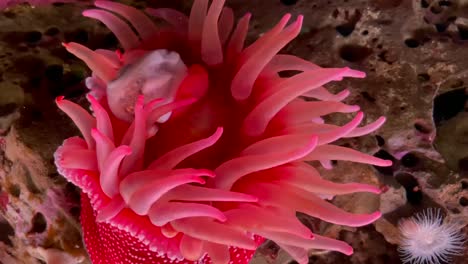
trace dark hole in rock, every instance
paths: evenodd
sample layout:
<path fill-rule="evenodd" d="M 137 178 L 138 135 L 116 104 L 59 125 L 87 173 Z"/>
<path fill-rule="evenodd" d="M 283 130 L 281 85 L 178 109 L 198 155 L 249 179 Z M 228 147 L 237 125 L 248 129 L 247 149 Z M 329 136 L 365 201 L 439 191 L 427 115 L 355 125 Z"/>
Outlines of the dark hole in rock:
<path fill-rule="evenodd" d="M 8 192 L 13 196 L 17 198 L 20 196 L 21 192 L 21 190 L 19 186 L 14 184 L 12 185 L 8 188 Z"/>
<path fill-rule="evenodd" d="M 42 82 L 42 77 L 40 76 L 33 76 L 29 78 L 29 81 L 27 85 L 26 90 L 27 91 L 36 90 L 34 89 L 39 88 Z"/>
<path fill-rule="evenodd" d="M 468 189 L 468 181 L 461 181 L 461 185 L 462 189 Z"/>
<path fill-rule="evenodd" d="M 45 231 L 47 227 L 47 222 L 43 214 L 39 212 L 35 214 L 32 220 L 32 227 L 30 231 L 30 233 L 41 233 Z"/>
<path fill-rule="evenodd" d="M 361 92 L 362 97 L 367 100 L 371 102 L 375 102 L 377 100 L 366 91 L 362 91 L 364 92 Z"/>
<path fill-rule="evenodd" d="M 385 141 L 384 138 L 378 135 L 375 136 L 377 143 L 377 145 L 381 147 L 381 146 L 385 145 Z"/>
<path fill-rule="evenodd" d="M 468 26 L 460 25 L 457 26 L 457 27 L 460 39 L 464 40 L 468 40 Z"/>
<path fill-rule="evenodd" d="M 430 7 L 430 11 L 434 14 L 439 14 L 443 12 L 443 8 L 440 6 L 438 6 L 434 5 Z"/>
<path fill-rule="evenodd" d="M 62 90 L 61 94 L 67 97 L 76 97 L 82 95 L 88 91 L 84 84 L 81 83 L 85 77 L 83 73 L 77 72 L 69 72 L 64 75 L 62 85 Z"/>
<path fill-rule="evenodd" d="M 78 29 L 73 31 L 67 32 L 65 34 L 65 41 L 68 42 L 76 42 L 81 44 L 85 44 L 88 42 L 89 38 L 88 33 L 86 30 L 82 29 Z"/>
<path fill-rule="evenodd" d="M 37 194 L 41 193 L 41 192 L 37 186 L 29 169 L 25 166 L 23 166 L 25 173 L 25 184 L 28 191 L 32 193 Z"/>
<path fill-rule="evenodd" d="M 406 167 L 412 167 L 416 166 L 419 162 L 419 158 L 415 154 L 411 153 L 408 153 L 402 157 L 401 160 L 401 164 Z"/>
<path fill-rule="evenodd" d="M 16 13 L 15 13 L 12 11 L 7 11 L 3 12 L 3 15 L 7 18 L 8 18 L 12 19 L 17 17 Z"/>
<path fill-rule="evenodd" d="M 45 35 L 50 36 L 54 36 L 60 33 L 60 30 L 56 27 L 51 27 L 47 29 L 44 33 Z"/>
<path fill-rule="evenodd" d="M 462 178 L 468 178 L 468 157 L 464 157 L 466 158 L 463 158 L 458 161 L 458 165 L 459 173 Z"/>
<path fill-rule="evenodd" d="M 43 118 L 43 114 L 40 109 L 34 107 L 30 107 L 25 109 L 27 110 L 23 112 L 24 114 L 23 116 L 22 114 L 22 119 L 32 121 L 41 121 Z"/>
<path fill-rule="evenodd" d="M 293 5 L 297 3 L 299 1 L 297 0 L 281 0 L 281 3 L 285 5 Z"/>
<path fill-rule="evenodd" d="M 80 217 L 80 208 L 78 207 L 73 207 L 70 209 L 70 213 L 73 217 L 78 218 Z"/>
<path fill-rule="evenodd" d="M 9 115 L 16 111 L 18 109 L 18 105 L 14 103 L 8 103 L 4 105 L 0 105 L 0 117 L 3 116 Z"/>
<path fill-rule="evenodd" d="M 373 2 L 378 6 L 376 7 L 383 8 L 394 8 L 399 6 L 403 1 L 404 0 L 374 0 Z"/>
<path fill-rule="evenodd" d="M 119 44 L 119 42 L 116 36 L 112 33 L 109 33 L 104 36 L 103 44 L 104 48 L 114 48 L 118 46 Z"/>
<path fill-rule="evenodd" d="M 344 60 L 351 62 L 359 62 L 363 60 L 369 56 L 372 52 L 372 50 L 364 46 L 363 46 L 352 44 L 348 45 L 345 45 L 340 48 L 339 53 L 340 57 Z"/>
<path fill-rule="evenodd" d="M 449 1 L 440 1 L 438 2 L 439 6 L 452 6 L 453 3 Z"/>
<path fill-rule="evenodd" d="M 418 74 L 417 79 L 418 77 L 418 80 L 422 82 L 426 82 L 430 80 L 430 75 L 426 73 L 420 73 L 422 74 Z"/>
<path fill-rule="evenodd" d="M 467 206 L 468 204 L 468 198 L 464 197 L 461 197 L 459 200 L 459 204 L 463 206 Z"/>
<path fill-rule="evenodd" d="M 12 236 L 12 238 L 15 234 L 15 231 L 13 227 L 7 222 L 2 222 L 4 221 L 0 222 L 0 241 L 9 246 L 13 246 L 13 244 L 9 237 Z"/>
<path fill-rule="evenodd" d="M 355 27 L 354 23 L 348 23 L 340 25 L 335 28 L 338 33 L 344 37 L 346 37 L 348 36 L 354 31 Z"/>
<path fill-rule="evenodd" d="M 374 154 L 374 156 L 379 158 L 387 160 L 391 160 L 393 164 L 389 167 L 386 167 L 374 166 L 375 169 L 384 175 L 390 176 L 394 174 L 392 173 L 397 169 L 399 165 L 396 158 L 391 155 L 391 154 L 384 150 L 380 150 Z"/>
<path fill-rule="evenodd" d="M 466 101 L 468 99 L 464 89 L 456 89 L 436 96 L 434 100 L 433 117 L 436 126 L 438 126 L 444 121 L 448 120 L 456 115 L 460 112 L 464 110 Z"/>
<path fill-rule="evenodd" d="M 449 25 L 448 23 L 443 23 L 439 24 L 440 23 L 436 24 L 435 25 L 437 32 L 442 33 L 440 32 L 445 32 L 446 28 L 447 29 Z"/>
<path fill-rule="evenodd" d="M 70 183 L 67 183 L 65 187 L 65 192 L 68 198 L 73 202 L 77 204 L 81 203 L 80 202 L 81 196 L 80 198 L 80 193 L 77 188 L 77 187 Z"/>
<path fill-rule="evenodd" d="M 427 0 L 421 0 L 421 6 L 422 8 L 426 8 L 429 7 L 429 2 L 428 4 Z"/>
<path fill-rule="evenodd" d="M 332 17 L 335 18 L 337 18 L 339 14 L 339 13 L 338 9 L 334 9 L 332 13 Z"/>
<path fill-rule="evenodd" d="M 62 65 L 54 64 L 53 65 L 49 65 L 45 70 L 45 77 L 51 81 L 59 81 L 62 79 L 64 70 Z"/>
<path fill-rule="evenodd" d="M 427 134 L 431 133 L 432 129 L 425 124 L 424 124 L 420 122 L 415 122 L 414 126 L 416 130 L 420 132 L 420 133 Z"/>
<path fill-rule="evenodd" d="M 43 60 L 40 58 L 33 55 L 26 55 L 16 59 L 14 62 L 13 68 L 18 72 L 27 76 L 33 77 L 34 76 L 41 76 L 45 68 L 45 64 Z"/>
<path fill-rule="evenodd" d="M 25 41 L 28 43 L 36 43 L 40 41 L 42 37 L 42 33 L 38 31 L 30 31 L 25 33 Z"/>
<path fill-rule="evenodd" d="M 448 23 L 449 22 L 453 22 L 457 20 L 457 17 L 455 16 L 451 16 L 447 18 Z"/>
<path fill-rule="evenodd" d="M 369 31 L 368 30 L 364 30 L 361 34 L 365 36 L 366 35 L 368 35 Z"/>
<path fill-rule="evenodd" d="M 423 194 L 421 190 L 418 182 L 414 177 L 413 175 L 406 173 L 401 173 L 397 175 L 396 174 L 395 178 L 397 181 L 399 183 L 405 188 L 407 200 L 410 204 L 415 205 L 416 205 L 420 204 L 423 198 Z"/>
<path fill-rule="evenodd" d="M 411 48 L 415 48 L 419 46 L 419 41 L 415 39 L 411 38 L 407 39 L 404 42 L 407 47 Z"/>

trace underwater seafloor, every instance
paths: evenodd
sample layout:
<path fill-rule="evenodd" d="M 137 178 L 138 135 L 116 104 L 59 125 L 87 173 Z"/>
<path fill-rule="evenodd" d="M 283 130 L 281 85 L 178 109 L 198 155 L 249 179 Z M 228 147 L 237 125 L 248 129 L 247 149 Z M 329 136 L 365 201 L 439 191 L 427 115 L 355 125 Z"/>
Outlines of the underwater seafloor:
<path fill-rule="evenodd" d="M 348 86 L 352 93 L 344 102 L 360 105 L 368 122 L 384 114 L 387 118 L 385 125 L 372 135 L 337 141 L 341 144 L 394 161 L 393 167 L 381 168 L 347 162 L 337 162 L 333 170 L 319 170 L 324 177 L 340 182 L 356 181 L 386 186 L 387 191 L 380 196 L 369 194 L 344 195 L 334 199 L 333 203 L 350 212 L 382 210 L 383 217 L 370 225 L 358 229 L 328 224 L 299 214 L 302 221 L 325 235 L 347 241 L 356 251 L 350 258 L 340 253 L 311 251 L 310 263 L 401 263 L 397 250 L 399 239 L 398 221 L 428 208 L 441 208 L 446 218 L 461 223 L 461 232 L 468 234 L 468 1 L 396 0 L 342 0 L 332 1 L 310 0 L 289 1 L 271 0 L 228 0 L 227 5 L 233 8 L 236 18 L 247 12 L 254 14 L 248 38 L 254 39 L 277 22 L 283 13 L 305 14 L 304 26 L 301 35 L 286 47 L 287 52 L 327 67 L 349 67 L 367 72 L 366 79 L 348 79 L 328 86 L 333 92 Z M 67 52 L 61 43 L 72 41 L 84 44 L 92 49 L 117 47 L 117 39 L 99 22 L 80 16 L 85 4 L 57 4 L 33 8 L 25 3 L 0 12 L 0 264 L 65 263 L 89 263 L 81 239 L 79 221 L 79 191 L 55 172 L 52 153 L 65 138 L 79 133 L 71 122 L 57 108 L 53 100 L 60 94 L 76 102 L 85 103 L 86 88 L 83 82 L 90 72 L 83 63 Z M 260 247 L 251 263 L 288 263 L 292 260 L 271 241 Z M 138 6 L 173 7 L 188 13 L 192 1 L 172 0 L 152 1 L 123 1 Z M 467 263 L 468 249 L 463 254 L 455 257 L 453 263 Z M 340 125 L 349 115 L 331 116 L 329 120 Z"/>

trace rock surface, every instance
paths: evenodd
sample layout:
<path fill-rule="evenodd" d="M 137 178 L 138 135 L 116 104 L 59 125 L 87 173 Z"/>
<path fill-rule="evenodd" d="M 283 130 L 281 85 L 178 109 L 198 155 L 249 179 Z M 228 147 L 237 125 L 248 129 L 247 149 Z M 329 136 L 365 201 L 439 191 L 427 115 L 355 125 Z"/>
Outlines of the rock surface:
<path fill-rule="evenodd" d="M 360 105 L 369 122 L 385 114 L 388 122 L 376 134 L 357 139 L 341 140 L 339 144 L 348 145 L 365 152 L 394 160 L 395 165 L 390 168 L 376 168 L 339 161 L 333 170 L 320 170 L 324 177 L 343 182 L 358 181 L 384 186 L 388 190 L 382 195 L 357 194 L 334 198 L 332 202 L 351 212 L 367 212 L 380 209 L 385 215 L 374 224 L 361 228 L 347 228 L 324 223 L 299 215 L 300 219 L 315 231 L 344 240 L 355 248 L 355 254 L 349 257 L 336 253 L 311 251 L 311 263 L 400 263 L 396 249 L 399 242 L 398 221 L 430 207 L 443 208 L 447 220 L 460 222 L 468 235 L 468 103 L 468 1 L 396 0 L 339 0 L 335 1 L 315 0 L 228 0 L 226 4 L 233 8 L 237 17 L 248 11 L 254 14 L 249 38 L 254 39 L 277 22 L 283 13 L 305 14 L 304 28 L 301 34 L 285 50 L 323 66 L 347 66 L 367 72 L 367 79 L 348 80 L 336 84 L 332 89 L 351 88 L 352 94 L 345 102 Z M 51 155 L 63 139 L 78 133 L 69 120 L 55 108 L 53 100 L 58 94 L 82 103 L 85 90 L 82 79 L 90 73 L 85 65 L 67 53 L 60 43 L 64 41 L 75 41 L 93 48 L 116 48 L 117 41 L 103 26 L 92 20 L 81 17 L 82 5 L 65 4 L 37 8 L 21 5 L 2 11 L 0 17 L 0 263 L 88 263 L 79 230 L 77 190 L 56 174 Z M 287 263 L 292 260 L 273 243 L 267 242 L 258 251 L 252 263 Z M 190 1 L 135 1 L 136 6 L 152 5 L 170 7 L 188 12 Z M 330 116 L 332 122 L 341 123 L 350 116 Z M 465 255 L 455 259 L 453 263 L 462 263 L 468 256 L 468 249 Z"/>

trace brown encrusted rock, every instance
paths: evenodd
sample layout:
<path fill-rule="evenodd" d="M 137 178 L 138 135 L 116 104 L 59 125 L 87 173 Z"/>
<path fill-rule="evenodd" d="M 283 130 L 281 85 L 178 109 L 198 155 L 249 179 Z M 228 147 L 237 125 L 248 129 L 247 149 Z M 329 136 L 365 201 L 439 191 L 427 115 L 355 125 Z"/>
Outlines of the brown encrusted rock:
<path fill-rule="evenodd" d="M 1 191 L 4 201 L 0 209 L 0 218 L 2 233 L 0 244 L 0 263 L 39 263 L 39 259 L 51 263 L 85 263 L 86 253 L 81 242 L 80 228 L 75 216 L 71 214 L 73 208 L 77 206 L 77 200 L 64 191 L 65 182 L 56 182 L 49 177 L 50 169 L 45 166 L 46 162 L 34 151 L 19 141 L 17 131 L 13 127 L 6 137 L 0 138 L 3 142 L 0 152 L 1 163 L 0 168 L 0 181 Z M 67 260 L 67 262 L 56 262 L 59 260 Z"/>

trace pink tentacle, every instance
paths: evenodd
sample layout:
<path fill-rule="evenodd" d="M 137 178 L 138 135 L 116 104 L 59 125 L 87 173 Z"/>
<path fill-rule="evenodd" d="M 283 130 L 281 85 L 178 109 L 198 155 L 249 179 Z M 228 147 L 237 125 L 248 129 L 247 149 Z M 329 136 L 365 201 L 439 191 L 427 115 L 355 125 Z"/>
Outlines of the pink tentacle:
<path fill-rule="evenodd" d="M 177 32 L 186 32 L 188 28 L 189 22 L 189 18 L 184 14 L 174 9 L 168 8 L 159 8 L 155 9 L 151 8 L 147 8 L 145 11 L 151 15 L 162 19 L 169 23 Z"/>
<path fill-rule="evenodd" d="M 333 94 L 329 92 L 326 88 L 322 87 L 318 88 L 310 91 L 308 91 L 301 96 L 312 98 L 313 98 L 324 101 L 334 101 L 338 102 L 343 100 L 349 96 L 351 92 L 347 89 L 343 90 L 337 94 Z"/>
<path fill-rule="evenodd" d="M 60 162 L 63 167 L 69 169 L 78 169 L 94 171 L 98 171 L 98 166 L 96 158 L 96 153 L 94 150 L 82 149 L 76 149 L 64 148 L 62 152 L 62 158 Z"/>
<path fill-rule="evenodd" d="M 338 81 L 345 77 L 359 77 L 363 75 L 359 72 L 346 68 L 322 68 L 316 70 L 305 72 L 297 75 L 279 84 L 281 87 L 276 88 L 278 91 L 267 98 L 256 106 L 246 118 L 243 125 L 243 130 L 249 135 L 253 136 L 262 134 L 270 121 L 283 107 L 307 91 L 312 90 L 332 81 Z"/>
<path fill-rule="evenodd" d="M 271 182 L 276 182 L 283 184 L 291 185 L 297 188 L 300 188 L 313 193 L 331 195 L 337 195 L 348 194 L 358 192 L 367 192 L 379 194 L 381 191 L 380 187 L 365 184 L 355 183 L 337 183 L 323 179 L 317 170 L 313 166 L 301 162 L 297 162 L 292 165 L 275 168 L 268 172 L 269 173 L 268 178 Z"/>
<path fill-rule="evenodd" d="M 96 121 L 94 117 L 93 117 L 85 110 L 79 105 L 67 100 L 62 96 L 56 98 L 56 104 L 63 112 L 69 116 L 69 117 L 75 124 L 80 131 L 84 138 L 86 142 L 89 149 L 94 149 L 95 143 L 91 135 L 91 129 L 96 126 Z"/>
<path fill-rule="evenodd" d="M 93 18 L 100 21 L 106 25 L 114 34 L 117 38 L 125 50 L 130 50 L 137 47 L 140 43 L 138 36 L 134 33 L 130 26 L 118 17 L 113 14 L 103 10 L 95 9 L 91 9 L 89 10 L 85 10 L 82 14 L 86 17 Z"/>
<path fill-rule="evenodd" d="M 151 208 L 148 213 L 148 215 L 152 223 L 157 226 L 162 226 L 168 223 L 178 219 L 193 217 L 207 217 L 215 219 L 222 222 L 226 222 L 226 216 L 218 209 L 212 206 L 204 204 L 197 203 L 175 202 L 168 202 L 166 203 L 155 203 Z"/>
<path fill-rule="evenodd" d="M 295 56 L 287 54 L 276 54 L 272 59 L 265 67 L 262 71 L 261 75 L 270 76 L 282 71 L 292 70 L 299 71 L 306 71 L 318 69 L 321 67 L 311 62 Z"/>
<path fill-rule="evenodd" d="M 238 230 L 222 223 L 215 222 L 213 219 L 204 217 L 199 217 L 197 218 L 189 218 L 176 220 L 171 223 L 175 230 L 179 231 L 192 237 L 206 241 L 205 243 L 209 242 L 243 248 L 250 250 L 255 250 L 256 246 L 254 242 L 250 237 L 246 235 L 244 231 Z"/>
<path fill-rule="evenodd" d="M 125 204 L 121 196 L 115 196 L 110 202 L 99 210 L 98 210 L 96 218 L 97 223 L 98 222 L 106 222 L 113 218 L 125 208 Z"/>
<path fill-rule="evenodd" d="M 233 62 L 242 50 L 244 46 L 245 38 L 246 38 L 249 26 L 249 22 L 251 17 L 251 13 L 248 13 L 242 17 L 239 21 L 230 39 L 226 49 L 226 61 Z"/>
<path fill-rule="evenodd" d="M 144 215 L 147 214 L 152 204 L 158 200 L 162 196 L 171 190 L 181 185 L 194 182 L 203 184 L 205 181 L 200 177 L 203 176 L 214 177 L 213 172 L 201 169 L 200 170 L 190 169 L 178 169 L 180 170 L 164 171 L 150 170 L 133 173 L 124 178 L 120 184 L 120 193 L 130 208 L 140 215 Z"/>
<path fill-rule="evenodd" d="M 192 261 L 196 261 L 200 259 L 202 256 L 204 252 L 203 250 L 204 242 L 201 240 L 193 238 L 187 235 L 183 235 L 181 240 L 180 243 L 180 250 L 185 259 Z"/>
<path fill-rule="evenodd" d="M 204 62 L 211 66 L 221 64 L 223 61 L 223 53 L 221 40 L 219 34 L 218 24 L 218 20 L 224 5 L 225 0 L 214 0 L 211 5 L 204 21 L 202 34 L 201 47 L 201 56 Z"/>
<path fill-rule="evenodd" d="M 92 95 L 88 94 L 87 98 L 90 103 L 96 119 L 96 128 L 108 138 L 112 141 L 114 140 L 113 130 L 110 118 L 107 112 L 97 100 Z"/>
<path fill-rule="evenodd" d="M 309 142 L 303 146 L 295 149 L 288 149 L 283 152 L 281 150 L 273 153 L 250 155 L 243 156 L 232 159 L 222 164 L 214 170 L 217 176 L 215 180 L 215 187 L 222 189 L 229 190 L 236 181 L 248 174 L 258 171 L 267 169 L 285 164 L 302 158 L 312 151 L 316 147 L 317 141 L 317 137 L 311 137 Z"/>
<path fill-rule="evenodd" d="M 104 163 L 103 168 L 101 171 L 100 180 L 100 184 L 103 191 L 106 195 L 110 197 L 114 197 L 119 191 L 119 184 L 120 180 L 119 173 L 119 168 L 122 161 L 126 156 L 131 154 L 131 148 L 125 145 L 121 145 L 113 150 L 108 156 Z"/>
<path fill-rule="evenodd" d="M 146 137 L 147 139 L 146 114 L 144 108 L 144 96 L 139 96 L 135 105 L 135 115 L 134 124 L 135 124 L 130 143 L 130 148 L 132 149 L 132 153 L 124 158 L 120 172 L 123 176 L 133 171 L 137 171 L 143 169 L 143 157 L 145 149 Z"/>
<path fill-rule="evenodd" d="M 240 68 L 233 79 L 231 85 L 231 92 L 233 97 L 237 100 L 243 100 L 249 97 L 250 95 L 255 81 L 264 67 L 275 55 L 280 50 L 288 43 L 298 35 L 302 26 L 303 17 L 299 16 L 297 20 L 291 25 L 286 28 L 267 44 L 260 50 L 256 52 L 249 57 L 248 56 Z"/>
<path fill-rule="evenodd" d="M 201 47 L 202 33 L 203 31 L 205 18 L 207 13 L 208 5 L 208 0 L 195 0 L 192 6 L 191 12 L 189 16 L 188 37 L 191 44 L 196 48 Z"/>
<path fill-rule="evenodd" d="M 356 150 L 344 147 L 332 145 L 322 145 L 317 147 L 313 151 L 303 158 L 303 160 L 342 160 L 355 162 L 369 164 L 377 166 L 387 167 L 392 165 L 392 162 L 389 160 L 385 160 L 368 155 L 360 152 Z"/>
<path fill-rule="evenodd" d="M 196 153 L 213 145 L 218 141 L 221 136 L 223 132 L 223 128 L 218 127 L 215 133 L 210 137 L 193 142 L 179 147 L 166 153 L 162 156 L 151 163 L 148 167 L 150 169 L 172 169 L 185 159 Z"/>
<path fill-rule="evenodd" d="M 102 134 L 99 130 L 95 129 L 92 129 L 91 134 L 96 143 L 96 154 L 98 166 L 101 172 L 104 168 L 104 163 L 107 158 L 111 152 L 115 149 L 115 145 L 114 144 L 106 135 Z"/>
<path fill-rule="evenodd" d="M 156 27 L 149 17 L 148 17 L 142 12 L 130 6 L 110 1 L 96 1 L 95 4 L 98 7 L 109 10 L 118 14 L 122 16 L 128 20 L 140 35 L 142 39 L 147 39 L 152 37 L 158 32 Z"/>
<path fill-rule="evenodd" d="M 114 63 L 105 56 L 93 51 L 86 47 L 80 44 L 71 42 L 72 43 L 62 43 L 66 50 L 85 62 L 88 67 L 102 80 L 106 83 L 106 84 L 115 79 L 118 70 L 114 67 Z"/>
<path fill-rule="evenodd" d="M 242 193 L 223 190 L 198 186 L 190 185 L 183 185 L 173 189 L 164 196 L 164 199 L 169 201 L 174 200 L 184 201 L 213 202 L 217 201 L 234 202 L 257 202 L 258 198 L 254 196 Z"/>
<path fill-rule="evenodd" d="M 224 7 L 220 16 L 219 23 L 218 28 L 219 26 L 219 32 L 221 43 L 224 45 L 227 41 L 228 40 L 233 28 L 234 24 L 234 14 L 232 9 L 227 7 Z"/>

